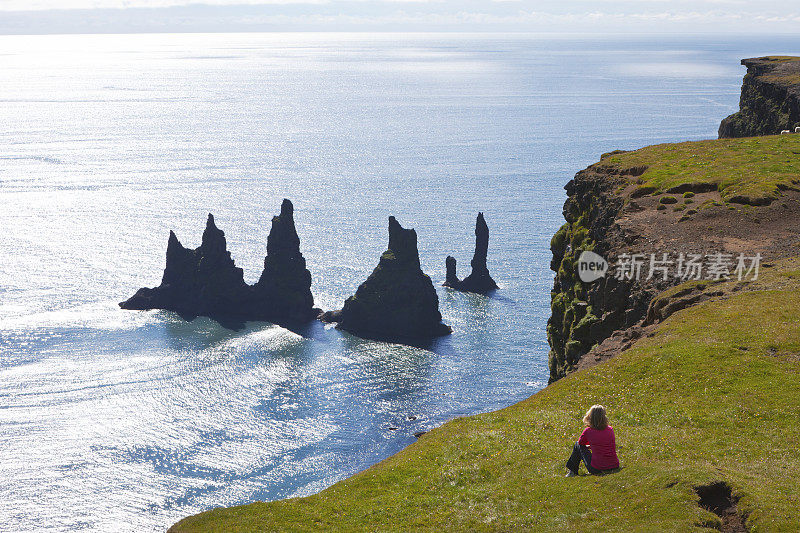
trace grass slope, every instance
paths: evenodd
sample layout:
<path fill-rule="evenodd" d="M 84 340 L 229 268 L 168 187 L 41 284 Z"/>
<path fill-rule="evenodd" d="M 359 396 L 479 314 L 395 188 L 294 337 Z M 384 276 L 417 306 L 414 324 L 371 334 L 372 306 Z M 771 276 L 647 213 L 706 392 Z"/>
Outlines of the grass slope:
<path fill-rule="evenodd" d="M 761 281 L 734 292 L 730 298 L 712 300 L 672 315 L 654 334 L 605 364 L 568 376 L 522 402 L 496 412 L 453 420 L 376 466 L 309 497 L 214 510 L 185 519 L 172 528 L 172 532 L 210 531 L 314 530 L 393 531 L 413 529 L 430 530 L 691 531 L 719 527 L 719 517 L 699 507 L 693 486 L 724 479 L 741 498 L 738 508 L 749 514 L 748 525 L 764 531 L 800 531 L 800 495 L 797 478 L 800 467 L 800 383 L 800 260 L 790 260 L 766 270 Z M 581 426 L 581 414 L 593 403 L 606 404 L 616 430 L 622 471 L 603 477 L 564 478 L 564 461 Z"/>
<path fill-rule="evenodd" d="M 626 169 L 647 167 L 645 172 L 637 179 L 641 189 L 656 194 L 687 184 L 695 185 L 708 184 L 719 191 L 724 201 L 756 205 L 764 205 L 777 198 L 783 189 L 800 189 L 800 134 L 793 134 L 733 139 L 726 139 L 653 145 L 634 151 L 605 156 L 598 165 Z"/>

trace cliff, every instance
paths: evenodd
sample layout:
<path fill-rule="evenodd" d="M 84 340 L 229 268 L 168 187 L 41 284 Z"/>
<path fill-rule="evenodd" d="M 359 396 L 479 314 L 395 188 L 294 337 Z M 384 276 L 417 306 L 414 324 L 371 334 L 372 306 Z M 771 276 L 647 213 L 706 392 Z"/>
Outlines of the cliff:
<path fill-rule="evenodd" d="M 347 299 L 340 313 L 326 313 L 328 319 L 338 321 L 338 327 L 361 337 L 385 341 L 415 344 L 428 341 L 436 337 L 449 334 L 451 329 L 441 322 L 442 318 L 438 308 L 438 297 L 430 278 L 421 271 L 415 230 L 402 228 L 394 217 L 389 217 L 389 244 L 371 275 L 358 288 L 355 294 Z"/>
<path fill-rule="evenodd" d="M 741 64 L 748 68 L 742 86 L 740 101 L 740 111 L 731 115 L 723 120 L 719 128 L 719 138 L 731 138 L 778 134 L 784 130 L 794 131 L 795 127 L 800 126 L 800 57 L 770 56 L 758 58 L 744 59 Z"/>
<path fill-rule="evenodd" d="M 550 268 L 556 272 L 551 298 L 551 316 L 547 328 L 550 351 L 551 382 L 594 359 L 601 359 L 626 347 L 645 332 L 642 328 L 667 317 L 654 310 L 646 321 L 655 294 L 699 275 L 699 281 L 709 279 L 708 267 L 715 254 L 723 254 L 729 275 L 733 274 L 739 254 L 753 257 L 757 254 L 768 260 L 796 253 L 800 181 L 800 160 L 794 155 L 800 148 L 800 136 L 793 135 L 658 145 L 631 152 L 616 152 L 604 155 L 601 161 L 580 172 L 565 187 L 568 197 L 562 210 L 566 222 L 551 240 L 552 260 Z M 591 251 L 608 260 L 608 274 L 588 283 L 580 279 L 577 262 L 583 251 Z M 692 254 L 699 259 L 700 272 L 678 272 L 682 262 L 684 267 Z M 677 297 L 697 300 L 664 307 L 670 313 L 704 297 L 686 294 Z"/>

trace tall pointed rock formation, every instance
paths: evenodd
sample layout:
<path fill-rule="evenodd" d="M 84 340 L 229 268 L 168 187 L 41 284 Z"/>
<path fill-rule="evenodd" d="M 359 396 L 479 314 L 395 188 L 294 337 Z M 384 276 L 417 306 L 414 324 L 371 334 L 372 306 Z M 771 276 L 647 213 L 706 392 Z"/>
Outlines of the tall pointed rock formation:
<path fill-rule="evenodd" d="M 449 334 L 452 330 L 443 323 L 438 307 L 438 297 L 431 281 L 421 270 L 417 245 L 417 236 L 415 230 L 402 228 L 394 217 L 389 217 L 389 247 L 381 256 L 379 263 L 367 280 L 360 285 L 354 295 L 347 299 L 341 312 L 327 314 L 339 321 L 339 328 L 365 338 L 395 342 L 413 343 L 427 341 L 435 337 Z"/>
<path fill-rule="evenodd" d="M 226 324 L 234 324 L 238 327 L 246 320 L 263 320 L 291 327 L 314 319 L 321 310 L 313 308 L 313 297 L 310 290 L 311 277 L 299 248 L 300 242 L 294 224 L 292 202 L 284 199 L 280 215 L 273 218 L 271 230 L 267 242 L 267 255 L 264 261 L 264 270 L 258 282 L 253 287 L 244 282 L 242 269 L 236 267 L 227 246 L 224 234 L 215 224 L 213 215 L 209 214 L 201 245 L 193 250 L 183 247 L 173 232 L 170 232 L 166 257 L 166 265 L 160 287 L 140 289 L 129 299 L 119 304 L 123 309 L 141 310 L 161 309 L 174 311 L 189 319 L 199 316 L 207 316 Z"/>
<path fill-rule="evenodd" d="M 457 290 L 485 294 L 499 288 L 490 275 L 487 266 L 489 230 L 482 212 L 478 212 L 475 230 L 476 242 L 474 254 L 471 264 L 472 272 L 462 281 L 458 279 L 456 272 L 456 260 L 448 255 L 446 262 L 447 275 L 444 285 Z"/>
<path fill-rule="evenodd" d="M 259 280 L 253 288 L 255 312 L 262 313 L 265 319 L 275 322 L 287 321 L 294 322 L 308 321 L 316 317 L 321 310 L 315 308 L 311 287 L 312 279 L 304 258 L 300 251 L 300 240 L 296 231 L 293 214 L 293 204 L 287 199 L 283 199 L 280 215 L 273 217 L 271 230 L 267 242 L 267 254 L 264 261 L 264 269 Z"/>
<path fill-rule="evenodd" d="M 209 214 L 202 240 L 201 246 L 193 250 L 183 247 L 172 230 L 168 242 L 165 268 L 160 287 L 139 289 L 128 301 L 120 303 L 120 308 L 137 310 L 154 309 L 162 309 L 175 311 L 188 318 L 203 315 L 212 317 L 237 315 L 242 301 L 247 297 L 248 287 L 243 280 L 243 271 L 236 266 L 227 248 L 224 233 L 216 227 L 213 216 Z"/>

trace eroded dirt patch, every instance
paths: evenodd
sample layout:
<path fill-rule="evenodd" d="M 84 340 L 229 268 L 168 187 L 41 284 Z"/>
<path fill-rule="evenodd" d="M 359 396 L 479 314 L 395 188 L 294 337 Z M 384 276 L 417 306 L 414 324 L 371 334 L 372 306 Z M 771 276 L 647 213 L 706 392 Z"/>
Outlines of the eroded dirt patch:
<path fill-rule="evenodd" d="M 738 509 L 738 497 L 732 494 L 731 487 L 726 483 L 722 481 L 719 481 L 696 487 L 694 488 L 700 499 L 699 505 L 720 517 L 721 521 L 721 527 L 716 524 L 703 524 L 704 526 L 716 528 L 725 533 L 745 533 L 749 530 L 746 525 L 746 516 L 740 513 Z"/>

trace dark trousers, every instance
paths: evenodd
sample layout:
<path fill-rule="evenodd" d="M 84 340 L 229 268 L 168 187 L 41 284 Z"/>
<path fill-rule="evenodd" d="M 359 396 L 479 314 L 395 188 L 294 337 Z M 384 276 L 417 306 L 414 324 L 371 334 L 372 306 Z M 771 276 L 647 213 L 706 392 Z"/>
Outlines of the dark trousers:
<path fill-rule="evenodd" d="M 572 453 L 566 464 L 567 469 L 577 474 L 581 461 L 583 461 L 589 473 L 595 475 L 603 473 L 603 472 L 591 466 L 591 459 L 592 455 L 590 450 L 587 446 L 583 446 L 575 443 Z"/>

